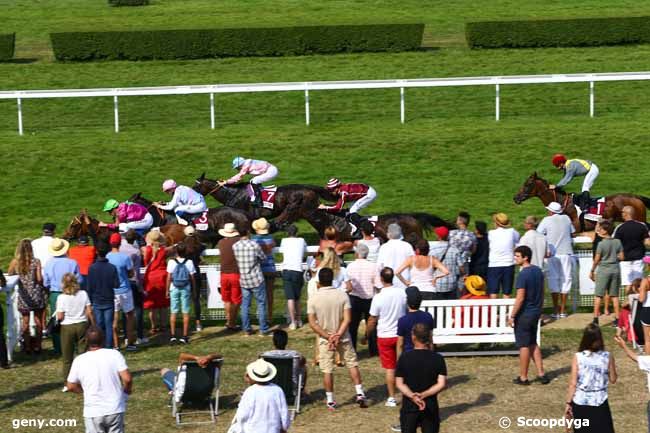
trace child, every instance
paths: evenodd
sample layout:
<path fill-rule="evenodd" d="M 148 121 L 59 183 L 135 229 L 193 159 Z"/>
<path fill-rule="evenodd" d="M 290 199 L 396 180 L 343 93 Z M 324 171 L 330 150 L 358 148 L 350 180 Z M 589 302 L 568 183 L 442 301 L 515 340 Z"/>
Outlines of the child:
<path fill-rule="evenodd" d="M 623 248 L 622 243 L 617 239 L 611 237 L 613 230 L 613 223 L 609 220 L 601 220 L 596 227 L 596 233 L 603 238 L 598 245 L 589 276 L 595 283 L 594 314 L 593 323 L 598 324 L 598 320 L 602 298 L 607 294 L 611 296 L 615 317 L 612 326 L 618 327 L 619 305 L 618 295 L 621 281 L 619 262 L 624 259 Z"/>
<path fill-rule="evenodd" d="M 639 291 L 642 280 L 641 278 L 636 278 L 626 291 L 626 300 L 621 308 L 619 320 L 619 326 L 626 335 L 629 342 L 638 342 L 638 333 L 631 321 L 632 309 L 635 300 L 638 300 L 639 296 Z M 640 312 L 640 306 L 637 306 L 637 311 Z"/>
<path fill-rule="evenodd" d="M 195 283 L 194 275 L 196 272 L 193 262 L 186 257 L 186 247 L 184 243 L 179 243 L 176 247 L 176 257 L 168 262 L 167 267 L 166 297 L 171 299 L 170 330 L 170 344 L 174 344 L 178 341 L 183 344 L 189 343 L 188 335 L 190 316 L 190 308 L 191 294 L 194 289 Z M 176 316 L 180 311 L 183 315 L 183 336 L 177 340 L 175 336 L 175 328 Z"/>

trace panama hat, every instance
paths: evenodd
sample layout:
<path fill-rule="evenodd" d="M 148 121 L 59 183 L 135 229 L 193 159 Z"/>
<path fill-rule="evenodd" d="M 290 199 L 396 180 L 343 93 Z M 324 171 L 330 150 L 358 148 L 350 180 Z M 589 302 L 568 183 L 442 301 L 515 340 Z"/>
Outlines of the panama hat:
<path fill-rule="evenodd" d="M 486 293 L 485 289 L 486 287 L 486 283 L 484 279 L 478 275 L 469 275 L 465 280 L 465 285 L 467 289 L 472 295 L 477 296 L 484 296 Z"/>
<path fill-rule="evenodd" d="M 496 224 L 503 227 L 506 227 L 510 226 L 510 221 L 508 216 L 504 213 L 497 213 L 493 215 L 493 219 Z"/>
<path fill-rule="evenodd" d="M 548 210 L 553 213 L 558 214 L 562 213 L 562 207 L 560 203 L 556 202 L 550 202 L 548 206 L 544 207 Z"/>
<path fill-rule="evenodd" d="M 276 367 L 272 364 L 261 358 L 247 365 L 246 370 L 247 374 L 253 381 L 262 383 L 271 381 L 276 375 L 277 371 Z"/>
<path fill-rule="evenodd" d="M 260 218 L 254 221 L 253 220 L 252 227 L 254 231 L 258 234 L 268 234 L 269 232 L 269 223 L 266 218 Z"/>
<path fill-rule="evenodd" d="M 185 235 L 185 236 L 189 237 L 194 236 L 196 231 L 194 227 L 192 226 L 186 226 L 183 231 Z"/>
<path fill-rule="evenodd" d="M 62 256 L 66 254 L 69 248 L 69 242 L 63 239 L 58 238 L 54 238 L 50 243 L 48 247 L 48 251 L 51 255 L 55 257 Z"/>
<path fill-rule="evenodd" d="M 218 231 L 219 235 L 220 235 L 227 238 L 239 236 L 240 235 L 236 228 L 234 223 L 226 223 L 223 229 L 219 229 Z"/>

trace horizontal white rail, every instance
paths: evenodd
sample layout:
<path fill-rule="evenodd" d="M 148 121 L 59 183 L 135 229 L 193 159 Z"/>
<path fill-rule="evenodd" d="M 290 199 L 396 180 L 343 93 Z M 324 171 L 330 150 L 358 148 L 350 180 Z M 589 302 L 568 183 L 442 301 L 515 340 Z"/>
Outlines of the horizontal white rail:
<path fill-rule="evenodd" d="M 18 106 L 19 133 L 23 135 L 22 100 L 27 99 L 101 97 L 112 97 L 114 101 L 114 130 L 119 133 L 118 98 L 122 96 L 188 95 L 195 94 L 210 94 L 210 114 L 211 128 L 215 128 L 214 94 L 300 91 L 304 93 L 305 103 L 305 124 L 310 125 L 309 91 L 320 90 L 400 89 L 400 121 L 404 124 L 405 110 L 405 88 L 480 86 L 488 85 L 495 86 L 495 120 L 500 120 L 500 85 L 571 83 L 589 83 L 589 116 L 594 117 L 594 83 L 598 82 L 650 80 L 650 72 L 625 72 L 621 73 L 595 73 L 507 76 L 467 77 L 410 79 L 382 80 L 332 81 L 238 84 L 221 84 L 178 86 L 116 88 L 44 90 L 22 90 L 0 91 L 0 99 L 16 99 Z"/>

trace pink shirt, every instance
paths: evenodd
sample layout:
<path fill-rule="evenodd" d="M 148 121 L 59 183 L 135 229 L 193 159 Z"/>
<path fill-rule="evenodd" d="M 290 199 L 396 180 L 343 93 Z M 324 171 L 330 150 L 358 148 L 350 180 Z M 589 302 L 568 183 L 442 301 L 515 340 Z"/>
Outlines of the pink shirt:
<path fill-rule="evenodd" d="M 266 172 L 270 166 L 268 162 L 260 160 L 246 159 L 239 172 L 235 175 L 226 181 L 227 184 L 233 184 L 239 182 L 244 175 L 249 174 L 256 176 L 260 175 Z"/>
<path fill-rule="evenodd" d="M 112 229 L 116 229 L 119 223 L 124 223 L 142 220 L 146 215 L 148 211 L 143 205 L 136 203 L 128 203 L 124 202 L 120 203 L 117 209 L 117 213 L 116 222 L 107 226 Z"/>
<path fill-rule="evenodd" d="M 347 272 L 352 288 L 350 295 L 365 299 L 372 299 L 375 293 L 375 287 L 380 287 L 379 274 L 380 270 L 378 264 L 364 259 L 357 259 L 347 266 Z"/>

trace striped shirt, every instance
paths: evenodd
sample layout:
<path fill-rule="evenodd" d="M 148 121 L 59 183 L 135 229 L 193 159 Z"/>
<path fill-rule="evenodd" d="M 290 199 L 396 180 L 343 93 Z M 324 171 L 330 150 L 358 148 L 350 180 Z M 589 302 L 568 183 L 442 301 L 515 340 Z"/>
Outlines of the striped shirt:
<path fill-rule="evenodd" d="M 332 206 L 326 207 L 327 210 L 336 212 L 340 211 L 346 202 L 359 200 L 367 194 L 370 186 L 363 184 L 354 184 L 350 183 L 341 185 L 339 189 L 339 198 L 336 204 Z"/>
<path fill-rule="evenodd" d="M 371 262 L 366 259 L 357 259 L 347 266 L 347 274 L 352 286 L 351 296 L 355 296 L 362 299 L 371 299 L 375 293 L 375 287 L 380 287 L 379 276 L 379 272 L 380 270 L 378 264 Z"/>
<path fill-rule="evenodd" d="M 254 288 L 260 286 L 264 281 L 264 277 L 261 268 L 261 264 L 266 260 L 266 256 L 259 245 L 255 241 L 248 239 L 241 239 L 233 245 L 232 249 L 236 260 L 240 275 L 240 286 L 243 288 Z"/>

